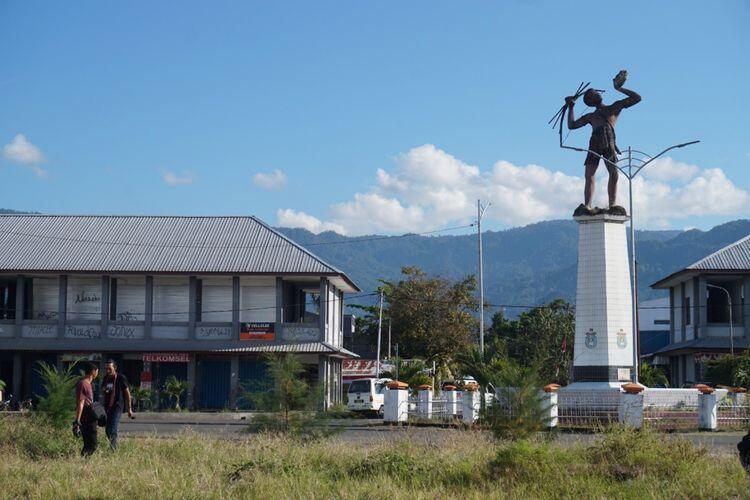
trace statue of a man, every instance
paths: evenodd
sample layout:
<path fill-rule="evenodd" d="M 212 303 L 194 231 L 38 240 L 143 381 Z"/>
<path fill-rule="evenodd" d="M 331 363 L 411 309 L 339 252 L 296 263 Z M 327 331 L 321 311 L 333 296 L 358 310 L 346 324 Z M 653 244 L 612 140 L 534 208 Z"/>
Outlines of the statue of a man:
<path fill-rule="evenodd" d="M 628 97 L 608 105 L 603 104 L 600 92 L 594 89 L 588 89 L 583 96 L 584 102 L 587 106 L 596 107 L 595 111 L 575 119 L 574 114 L 575 97 L 571 96 L 565 98 L 568 109 L 568 128 L 572 130 L 582 127 L 587 124 L 591 125 L 592 132 L 588 148 L 589 152 L 585 160 L 585 179 L 584 202 L 576 210 L 574 215 L 592 215 L 599 212 L 591 206 L 595 187 L 595 173 L 598 167 L 600 158 L 604 160 L 609 173 L 608 191 L 609 205 L 609 213 L 616 215 L 627 215 L 623 207 L 616 205 L 617 182 L 619 174 L 616 164 L 619 151 L 616 144 L 615 125 L 622 110 L 641 102 L 641 96 L 635 92 L 622 86 L 627 78 L 627 72 L 623 70 L 613 79 L 614 88 Z"/>

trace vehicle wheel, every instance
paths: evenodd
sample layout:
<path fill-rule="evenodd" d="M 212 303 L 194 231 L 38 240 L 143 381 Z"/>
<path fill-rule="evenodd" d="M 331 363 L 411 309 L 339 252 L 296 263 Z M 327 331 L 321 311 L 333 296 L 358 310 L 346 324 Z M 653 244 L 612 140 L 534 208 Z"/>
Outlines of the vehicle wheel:
<path fill-rule="evenodd" d="M 378 410 L 376 414 L 377 416 L 377 418 L 382 419 L 384 418 L 384 406 L 381 406 Z"/>

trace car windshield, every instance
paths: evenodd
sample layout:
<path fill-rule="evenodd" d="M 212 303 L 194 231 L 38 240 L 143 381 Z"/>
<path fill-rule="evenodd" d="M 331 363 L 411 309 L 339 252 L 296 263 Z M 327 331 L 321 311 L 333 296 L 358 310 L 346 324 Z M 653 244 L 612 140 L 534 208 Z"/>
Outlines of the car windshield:
<path fill-rule="evenodd" d="M 353 381 L 349 387 L 349 393 L 369 393 L 371 389 L 370 382 L 369 380 L 357 380 Z"/>
<path fill-rule="evenodd" d="M 386 387 L 385 384 L 385 382 L 380 382 L 382 383 L 376 383 L 375 386 L 375 390 L 376 394 L 383 394 Z"/>

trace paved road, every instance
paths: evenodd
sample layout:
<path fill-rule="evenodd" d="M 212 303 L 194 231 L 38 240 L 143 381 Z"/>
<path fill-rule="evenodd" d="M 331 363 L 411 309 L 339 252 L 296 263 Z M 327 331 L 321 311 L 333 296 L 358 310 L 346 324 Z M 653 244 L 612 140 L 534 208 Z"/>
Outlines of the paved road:
<path fill-rule="evenodd" d="M 171 420 L 163 415 L 153 418 L 138 416 L 136 420 L 122 419 L 120 433 L 126 436 L 144 436 L 167 437 L 173 436 L 187 429 L 203 434 L 230 439 L 243 439 L 246 435 L 247 421 L 225 417 L 203 418 L 192 418 L 184 416 Z M 381 420 L 372 419 L 334 421 L 333 424 L 344 428 L 335 438 L 358 444 L 375 444 L 380 442 L 407 439 L 428 443 L 438 443 L 447 439 L 455 439 L 457 431 L 448 428 L 430 427 L 396 427 L 383 425 Z M 703 445 L 718 453 L 735 453 L 737 444 L 745 433 L 731 430 L 712 433 L 686 433 L 664 434 L 666 440 L 682 436 L 697 445 Z M 561 432 L 557 441 L 565 446 L 580 443 L 589 443 L 598 438 L 597 434 L 586 434 Z"/>

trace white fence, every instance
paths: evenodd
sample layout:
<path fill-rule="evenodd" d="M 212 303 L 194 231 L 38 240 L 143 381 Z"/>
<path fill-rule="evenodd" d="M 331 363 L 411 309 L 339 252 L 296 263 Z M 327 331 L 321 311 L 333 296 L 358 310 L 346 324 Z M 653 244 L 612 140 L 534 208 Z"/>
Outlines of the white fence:
<path fill-rule="evenodd" d="M 594 428 L 620 422 L 637 427 L 646 426 L 664 430 L 679 429 L 699 429 L 740 428 L 750 426 L 750 397 L 745 393 L 731 393 L 723 389 L 704 394 L 697 389 L 646 389 L 637 394 L 629 394 L 617 389 L 607 390 L 564 390 L 548 393 L 540 392 L 543 406 L 548 414 L 550 427 L 560 426 L 570 428 Z M 386 391 L 385 423 L 392 423 L 474 423 L 479 420 L 480 394 L 474 391 L 446 391 L 436 394 L 431 390 L 421 390 L 410 396 L 407 389 Z M 515 390 L 506 388 L 489 395 L 486 405 L 497 405 L 513 416 Z"/>

